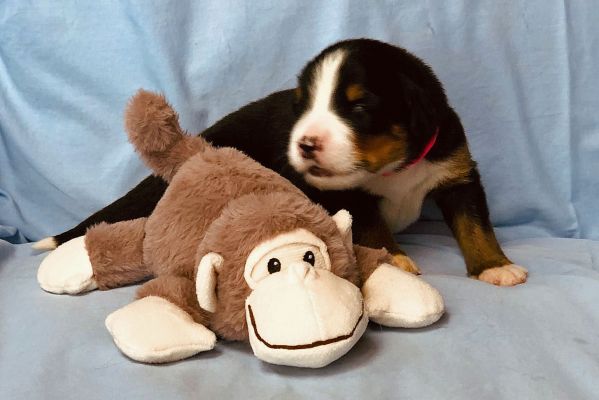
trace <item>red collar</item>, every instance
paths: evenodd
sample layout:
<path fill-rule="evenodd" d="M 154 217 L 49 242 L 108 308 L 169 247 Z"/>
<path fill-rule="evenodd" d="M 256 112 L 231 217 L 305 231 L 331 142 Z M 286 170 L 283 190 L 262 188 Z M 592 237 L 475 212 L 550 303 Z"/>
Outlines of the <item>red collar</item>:
<path fill-rule="evenodd" d="M 437 127 L 433 135 L 426 145 L 423 150 L 418 157 L 406 164 L 402 165 L 394 170 L 383 173 L 382 176 L 386 177 L 390 176 L 399 171 L 410 167 L 416 164 L 425 158 L 435 144 L 439 133 L 439 127 Z"/>

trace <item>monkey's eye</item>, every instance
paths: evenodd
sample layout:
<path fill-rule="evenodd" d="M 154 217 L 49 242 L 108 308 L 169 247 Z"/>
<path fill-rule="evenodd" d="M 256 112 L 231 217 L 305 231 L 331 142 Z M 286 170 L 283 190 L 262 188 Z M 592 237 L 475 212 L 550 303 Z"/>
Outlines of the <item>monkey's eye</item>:
<path fill-rule="evenodd" d="M 268 262 L 268 263 L 267 267 L 270 274 L 277 272 L 279 272 L 281 268 L 281 264 L 278 258 L 271 258 Z"/>
<path fill-rule="evenodd" d="M 311 251 L 306 251 L 303 257 L 303 261 L 308 263 L 313 266 L 315 265 L 315 256 L 313 252 Z"/>

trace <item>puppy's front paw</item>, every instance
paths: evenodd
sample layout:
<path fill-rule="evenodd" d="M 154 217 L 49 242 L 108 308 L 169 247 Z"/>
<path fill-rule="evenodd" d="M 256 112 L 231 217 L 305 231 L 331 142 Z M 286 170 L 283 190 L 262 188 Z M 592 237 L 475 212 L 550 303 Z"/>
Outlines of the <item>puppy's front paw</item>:
<path fill-rule="evenodd" d="M 93 269 L 85 245 L 85 237 L 81 236 L 73 239 L 63 244 L 47 255 L 41 263 L 37 274 L 37 278 L 41 288 L 49 292 L 57 294 L 77 294 L 93 290 L 97 288 L 97 284 L 93 278 Z"/>
<path fill-rule="evenodd" d="M 523 283 L 527 280 L 528 271 L 524 268 L 515 264 L 511 264 L 500 267 L 496 267 L 487 269 L 480 274 L 476 279 L 499 286 L 512 286 Z"/>
<path fill-rule="evenodd" d="M 410 258 L 405 255 L 401 254 L 394 254 L 392 264 L 398 267 L 407 272 L 411 273 L 415 275 L 420 275 L 421 273 L 419 268 Z"/>

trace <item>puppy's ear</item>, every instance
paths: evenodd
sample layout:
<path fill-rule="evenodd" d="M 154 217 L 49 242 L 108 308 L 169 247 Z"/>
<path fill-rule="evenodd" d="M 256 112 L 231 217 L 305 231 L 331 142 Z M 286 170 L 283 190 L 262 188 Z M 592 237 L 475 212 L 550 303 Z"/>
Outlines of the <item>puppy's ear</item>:
<path fill-rule="evenodd" d="M 216 290 L 217 274 L 224 260 L 222 256 L 216 253 L 209 253 L 202 257 L 197 270 L 196 279 L 196 295 L 201 308 L 209 312 L 215 312 L 217 303 Z"/>
<path fill-rule="evenodd" d="M 403 104 L 405 104 L 407 116 L 409 121 L 409 128 L 411 139 L 411 143 L 415 143 L 418 152 L 427 143 L 438 127 L 439 121 L 439 109 L 438 105 L 439 99 L 435 99 L 431 91 L 421 87 L 403 74 L 400 74 L 401 91 L 403 94 Z"/>

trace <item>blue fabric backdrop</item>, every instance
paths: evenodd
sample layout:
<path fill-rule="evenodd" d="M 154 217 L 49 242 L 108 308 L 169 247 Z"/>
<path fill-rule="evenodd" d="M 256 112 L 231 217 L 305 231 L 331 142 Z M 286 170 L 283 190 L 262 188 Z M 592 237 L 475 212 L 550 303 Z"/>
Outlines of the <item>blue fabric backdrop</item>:
<path fill-rule="evenodd" d="M 244 104 L 278 89 L 292 87 L 301 65 L 327 45 L 339 39 L 368 36 L 407 47 L 429 63 L 444 83 L 452 103 L 461 116 L 488 192 L 494 223 L 500 226 L 518 226 L 521 235 L 599 238 L 599 214 L 597 210 L 599 158 L 599 36 L 595 25 L 599 17 L 599 3 L 590 1 L 415 1 L 411 2 L 309 1 L 103 1 L 95 2 L 2 0 L 0 8 L 0 237 L 12 241 L 34 240 L 63 230 L 124 193 L 147 174 L 127 142 L 122 127 L 122 112 L 128 97 L 140 87 L 164 92 L 180 112 L 185 127 L 196 132 Z"/>

